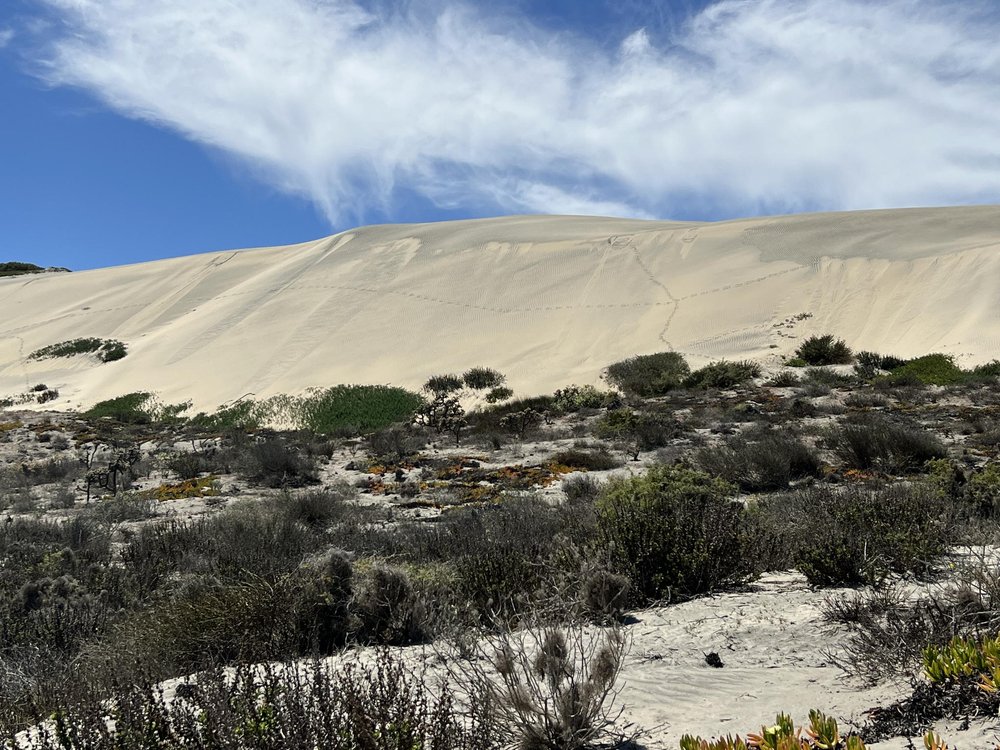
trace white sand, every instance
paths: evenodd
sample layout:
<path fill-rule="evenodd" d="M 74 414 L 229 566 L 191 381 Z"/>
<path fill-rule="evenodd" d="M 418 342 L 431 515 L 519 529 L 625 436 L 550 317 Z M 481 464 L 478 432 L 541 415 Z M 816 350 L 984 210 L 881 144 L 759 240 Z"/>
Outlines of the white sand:
<path fill-rule="evenodd" d="M 854 347 L 910 356 L 938 350 L 954 354 L 966 365 L 992 359 L 1000 352 L 996 304 L 1000 273 L 1000 206 L 804 215 L 713 223 L 650 222 L 597 218 L 532 216 L 421 225 L 375 226 L 296 246 L 208 254 L 92 271 L 0 279 L 0 398 L 44 382 L 63 394 L 53 407 L 72 408 L 135 390 L 153 390 L 169 403 L 193 398 L 196 408 L 210 408 L 249 392 L 262 396 L 342 383 L 390 383 L 416 387 L 432 374 L 486 364 L 504 371 L 519 395 L 547 392 L 569 383 L 597 382 L 604 365 L 627 356 L 672 348 L 685 354 L 694 367 L 716 358 L 751 358 L 773 365 L 806 335 L 833 331 Z M 42 346 L 81 336 L 115 337 L 130 345 L 128 358 L 101 365 L 90 357 L 32 362 L 25 356 Z M 796 322 L 789 319 L 801 312 L 813 317 Z"/>

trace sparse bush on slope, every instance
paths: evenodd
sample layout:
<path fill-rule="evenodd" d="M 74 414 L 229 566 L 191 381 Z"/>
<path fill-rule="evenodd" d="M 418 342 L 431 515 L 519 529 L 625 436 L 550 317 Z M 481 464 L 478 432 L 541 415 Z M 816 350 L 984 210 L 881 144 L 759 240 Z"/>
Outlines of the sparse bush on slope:
<path fill-rule="evenodd" d="M 41 348 L 28 355 L 32 359 L 60 358 L 71 357 L 86 354 L 93 354 L 102 362 L 106 363 L 123 359 L 127 354 L 127 345 L 120 341 L 112 339 L 103 339 L 90 337 L 64 341 Z"/>

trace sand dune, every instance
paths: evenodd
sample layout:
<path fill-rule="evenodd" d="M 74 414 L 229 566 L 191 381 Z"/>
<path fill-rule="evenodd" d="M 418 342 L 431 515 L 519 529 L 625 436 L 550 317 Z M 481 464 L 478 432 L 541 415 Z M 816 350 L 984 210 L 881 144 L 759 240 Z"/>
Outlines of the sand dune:
<path fill-rule="evenodd" d="M 214 253 L 91 271 L 0 279 L 0 398 L 42 382 L 61 391 L 60 407 L 84 405 L 134 390 L 153 390 L 168 402 L 193 398 L 196 408 L 211 408 L 249 392 L 262 396 L 339 383 L 390 383 L 417 387 L 428 375 L 484 363 L 504 371 L 518 394 L 544 393 L 569 383 L 597 382 L 604 365 L 632 354 L 675 348 L 695 366 L 716 358 L 750 358 L 776 365 L 805 335 L 833 331 L 857 348 L 911 355 L 943 350 L 970 364 L 992 359 L 1000 352 L 1000 327 L 995 309 L 1000 283 L 1000 206 L 798 215 L 713 223 L 655 222 L 599 218 L 531 216 L 430 224 L 373 226 L 294 246 Z M 42 346 L 81 336 L 111 337 L 127 342 L 131 354 L 117 363 L 100 364 L 88 357 L 35 361 L 26 356 Z"/>

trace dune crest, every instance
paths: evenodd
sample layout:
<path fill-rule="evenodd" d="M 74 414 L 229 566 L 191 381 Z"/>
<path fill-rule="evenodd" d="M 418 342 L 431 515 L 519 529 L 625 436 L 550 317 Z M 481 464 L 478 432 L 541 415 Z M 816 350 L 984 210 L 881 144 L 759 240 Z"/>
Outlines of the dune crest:
<path fill-rule="evenodd" d="M 0 398 L 42 383 L 61 390 L 60 406 L 82 406 L 135 390 L 155 391 L 167 402 L 192 399 L 196 408 L 207 410 L 251 392 L 260 397 L 341 383 L 388 383 L 418 387 L 429 375 L 483 364 L 502 370 L 518 395 L 547 392 L 569 383 L 595 383 L 606 364 L 630 355 L 672 349 L 683 353 L 694 367 L 718 358 L 750 358 L 775 366 L 808 334 L 834 332 L 854 347 L 910 356 L 936 351 L 954 354 L 965 365 L 997 357 L 996 293 L 1000 277 L 1000 206 L 795 215 L 711 223 L 643 221 L 588 217 L 527 216 L 430 224 L 373 226 L 294 246 L 213 253 L 69 274 L 0 278 Z M 27 355 L 43 346 L 83 336 L 119 339 L 130 347 L 126 359 L 101 365 L 90 358 L 31 360 Z"/>

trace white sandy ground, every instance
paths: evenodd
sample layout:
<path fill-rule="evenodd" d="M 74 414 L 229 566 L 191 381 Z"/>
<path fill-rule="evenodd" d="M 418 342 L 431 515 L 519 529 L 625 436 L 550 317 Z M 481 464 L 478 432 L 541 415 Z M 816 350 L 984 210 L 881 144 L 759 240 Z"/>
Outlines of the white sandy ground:
<path fill-rule="evenodd" d="M 501 369 L 518 395 L 546 392 L 570 383 L 595 383 L 606 364 L 636 354 L 675 348 L 695 366 L 717 358 L 749 358 L 775 365 L 807 334 L 834 332 L 855 347 L 911 356 L 934 351 L 953 353 L 966 365 L 995 358 L 1000 350 L 1000 320 L 996 308 L 1000 278 L 1000 206 L 798 215 L 712 223 L 656 222 L 587 217 L 528 216 L 417 225 L 374 226 L 295 246 L 207 254 L 91 271 L 0 279 L 0 398 L 43 383 L 62 392 L 56 408 L 75 408 L 135 390 L 152 390 L 169 402 L 193 399 L 196 409 L 209 409 L 248 393 L 265 396 L 342 383 L 387 383 L 418 387 L 429 375 L 481 364 Z M 82 336 L 116 337 L 131 347 L 124 361 L 100 365 L 91 357 L 35 361 L 26 356 L 42 346 Z"/>

